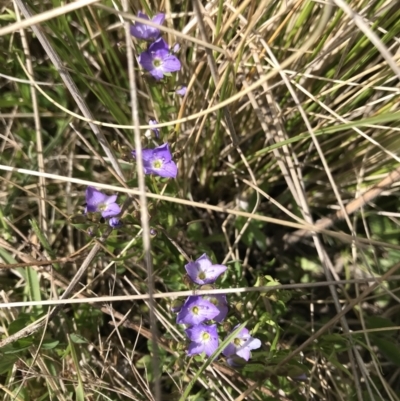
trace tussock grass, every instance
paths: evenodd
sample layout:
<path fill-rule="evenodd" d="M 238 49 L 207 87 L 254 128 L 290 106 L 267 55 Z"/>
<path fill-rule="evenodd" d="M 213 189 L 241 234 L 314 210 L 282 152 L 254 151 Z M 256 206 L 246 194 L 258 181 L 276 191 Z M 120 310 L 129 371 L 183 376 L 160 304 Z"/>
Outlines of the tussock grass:
<path fill-rule="evenodd" d="M 0 283 L 0 392 L 3 400 L 245 400 L 399 400 L 400 394 L 398 336 L 399 230 L 399 77 L 400 10 L 395 1 L 314 2 L 310 1 L 172 2 L 82 1 L 67 4 L 54 0 L 13 0 L 0 4 L 0 123 Z M 221 358 L 186 357 L 186 337 L 170 311 L 171 302 L 189 289 L 184 277 L 184 264 L 204 253 L 230 267 L 218 288 L 238 290 L 230 296 L 230 325 L 246 322 L 263 344 L 244 369 L 233 369 Z M 180 43 L 181 71 L 158 84 L 139 68 L 135 58 L 144 45 L 129 35 L 129 27 L 140 9 L 150 14 L 161 11 L 167 14 L 162 36 L 171 44 Z M 125 224 L 119 231 L 101 227 L 96 237 L 87 235 L 90 224 L 81 222 L 87 184 L 120 192 Z M 132 148 L 151 147 L 168 141 L 180 168 L 176 181 L 144 176 L 128 154 Z M 144 135 L 154 117 L 160 124 L 160 141 Z M 182 84 L 189 86 L 185 97 L 176 96 L 175 89 Z M 304 372 L 306 381 L 295 379 Z M 80 303 L 65 301 L 77 297 Z"/>

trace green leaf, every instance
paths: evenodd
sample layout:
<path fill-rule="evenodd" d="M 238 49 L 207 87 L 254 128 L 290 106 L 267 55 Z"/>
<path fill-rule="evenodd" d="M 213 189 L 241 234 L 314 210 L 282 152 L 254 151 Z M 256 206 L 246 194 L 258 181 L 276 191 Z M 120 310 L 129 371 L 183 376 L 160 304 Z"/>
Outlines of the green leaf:
<path fill-rule="evenodd" d="M 400 366 L 400 351 L 399 344 L 391 339 L 381 338 L 377 336 L 371 336 L 372 340 L 378 347 L 381 352 L 387 359 L 393 363 L 398 366 Z"/>
<path fill-rule="evenodd" d="M 70 335 L 70 339 L 73 343 L 77 344 L 81 344 L 88 343 L 88 341 L 82 336 L 74 333 Z"/>
<path fill-rule="evenodd" d="M 19 358 L 17 354 L 4 354 L 0 352 L 0 375 L 5 374 L 13 368 L 14 364 L 18 359 Z"/>
<path fill-rule="evenodd" d="M 50 350 L 55 348 L 61 342 L 57 340 L 53 340 L 55 341 L 43 341 L 42 345 L 41 343 L 41 348 L 46 350 Z"/>

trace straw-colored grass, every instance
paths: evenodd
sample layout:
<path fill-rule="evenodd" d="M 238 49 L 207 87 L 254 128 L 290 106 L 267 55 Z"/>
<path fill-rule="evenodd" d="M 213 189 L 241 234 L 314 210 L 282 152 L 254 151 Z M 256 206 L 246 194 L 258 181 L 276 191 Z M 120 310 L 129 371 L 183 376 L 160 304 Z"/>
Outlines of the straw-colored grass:
<path fill-rule="evenodd" d="M 18 400 L 215 400 L 222 401 L 259 400 L 400 400 L 399 303 L 397 284 L 400 280 L 399 201 L 400 10 L 396 1 L 337 0 L 316 2 L 306 0 L 180 1 L 79 0 L 75 2 L 11 0 L 0 3 L 0 307 L 0 398 L 5 401 Z M 221 343 L 213 358 L 186 356 L 187 338 L 170 305 L 195 291 L 185 276 L 184 264 L 205 253 L 229 269 L 215 287 L 199 293 L 226 293 L 231 306 L 227 322 L 219 328 L 222 340 L 236 324 L 244 323 L 263 344 L 242 369 L 231 368 L 220 354 L 229 340 Z M 167 13 L 161 34 L 170 45 L 178 43 L 182 70 L 157 83 L 139 66 L 136 58 L 145 45 L 130 35 L 129 28 L 140 10 L 148 14 Z M 83 218 L 87 185 L 119 195 L 124 225 L 118 230 Z M 169 143 L 179 167 L 176 180 L 144 175 L 140 156 L 136 164 L 129 151 Z M 158 120 L 161 138 L 148 137 L 149 118 Z M 189 87 L 184 98 L 174 94 L 180 84 Z"/>

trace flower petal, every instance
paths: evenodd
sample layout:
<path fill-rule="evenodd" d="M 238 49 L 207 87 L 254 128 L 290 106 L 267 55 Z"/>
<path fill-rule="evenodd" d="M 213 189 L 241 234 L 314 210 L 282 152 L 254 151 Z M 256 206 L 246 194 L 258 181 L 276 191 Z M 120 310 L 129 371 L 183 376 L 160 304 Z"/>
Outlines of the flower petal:
<path fill-rule="evenodd" d="M 141 66 L 146 70 L 151 72 L 154 68 L 153 62 L 153 58 L 151 54 L 147 51 L 145 51 L 139 54 L 138 60 Z"/>
<path fill-rule="evenodd" d="M 110 204 L 108 204 L 105 210 L 103 210 L 101 214 L 103 218 L 113 217 L 117 215 L 121 212 L 121 210 L 118 204 L 114 203 Z"/>
<path fill-rule="evenodd" d="M 260 340 L 256 338 L 250 337 L 248 341 L 246 341 L 246 343 L 241 346 L 244 347 L 245 347 L 251 350 L 257 349 L 261 347 L 261 342 Z"/>
<path fill-rule="evenodd" d="M 160 13 L 156 15 L 152 18 L 152 22 L 157 23 L 155 24 L 162 25 L 164 23 L 165 19 L 165 15 L 164 13 Z"/>
<path fill-rule="evenodd" d="M 236 355 L 237 355 L 247 361 L 250 359 L 250 354 L 251 356 L 250 350 L 247 348 L 241 348 L 243 349 L 236 350 Z"/>
<path fill-rule="evenodd" d="M 184 266 L 187 273 L 192 281 L 196 283 L 196 281 L 200 272 L 200 267 L 199 263 L 194 262 L 190 262 Z"/>
<path fill-rule="evenodd" d="M 86 210 L 88 212 L 97 212 L 98 210 L 98 205 L 103 203 L 107 201 L 108 196 L 99 191 L 93 187 L 89 185 L 86 189 L 86 205 L 87 203 Z"/>
<path fill-rule="evenodd" d="M 167 55 L 165 54 L 169 53 L 169 46 L 165 40 L 161 37 L 158 39 L 149 46 L 148 51 L 150 53 L 156 53 L 160 51 L 164 54 Z"/>
<path fill-rule="evenodd" d="M 208 269 L 211 265 L 212 267 L 212 262 L 210 258 L 204 253 L 204 254 L 199 257 L 195 262 L 199 264 L 201 270 L 203 270 Z"/>
<path fill-rule="evenodd" d="M 215 352 L 218 347 L 218 336 L 217 338 L 211 337 L 209 341 L 205 343 L 204 344 L 204 351 L 209 358 L 214 352 Z"/>
<path fill-rule="evenodd" d="M 163 143 L 165 144 L 161 145 L 154 149 L 154 158 L 157 159 L 164 159 L 165 162 L 168 162 L 172 160 L 172 155 L 169 149 L 169 147 L 168 143 Z"/>
<path fill-rule="evenodd" d="M 157 80 L 161 80 L 164 76 L 164 73 L 161 67 L 156 67 L 158 68 L 154 68 L 150 71 L 149 71 L 152 76 Z"/>
<path fill-rule="evenodd" d="M 165 57 L 164 56 L 163 61 L 162 68 L 163 72 L 175 72 L 180 70 L 181 68 L 181 64 L 177 57 L 173 55 L 169 55 Z"/>
<path fill-rule="evenodd" d="M 108 198 L 105 201 L 106 204 L 111 204 L 116 202 L 118 195 L 111 195 L 106 197 Z"/>
<path fill-rule="evenodd" d="M 162 168 L 155 170 L 155 173 L 160 176 L 166 178 L 176 178 L 178 169 L 177 170 L 177 165 L 172 161 L 168 162 L 163 164 Z"/>
<path fill-rule="evenodd" d="M 192 356 L 200 354 L 204 351 L 205 345 L 201 343 L 195 342 L 191 342 L 188 347 L 187 354 L 190 356 Z"/>
<path fill-rule="evenodd" d="M 224 349 L 222 352 L 223 354 L 224 355 L 228 357 L 229 356 L 236 354 L 236 347 L 231 343 L 229 343 Z"/>

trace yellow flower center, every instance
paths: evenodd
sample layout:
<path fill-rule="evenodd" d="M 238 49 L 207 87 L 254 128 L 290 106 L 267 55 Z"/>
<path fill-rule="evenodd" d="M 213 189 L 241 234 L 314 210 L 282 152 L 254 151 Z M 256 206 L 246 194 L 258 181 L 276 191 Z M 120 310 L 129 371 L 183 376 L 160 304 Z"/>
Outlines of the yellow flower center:
<path fill-rule="evenodd" d="M 193 314 L 198 315 L 199 311 L 199 308 L 196 306 L 192 308 L 192 310 Z"/>
<path fill-rule="evenodd" d="M 153 65 L 154 67 L 158 67 L 161 66 L 162 62 L 162 60 L 158 58 L 155 58 L 153 61 Z"/>
<path fill-rule="evenodd" d="M 160 159 L 156 160 L 153 163 L 153 168 L 158 169 L 162 168 L 163 164 L 163 161 Z"/>
<path fill-rule="evenodd" d="M 203 331 L 202 336 L 203 341 L 208 341 L 210 338 L 210 334 L 208 332 L 204 332 Z"/>
<path fill-rule="evenodd" d="M 235 338 L 233 342 L 236 347 L 237 347 L 241 346 L 241 342 L 242 343 L 240 338 Z"/>
<path fill-rule="evenodd" d="M 199 273 L 198 277 L 199 279 L 204 280 L 206 277 L 206 275 L 203 271 Z"/>

